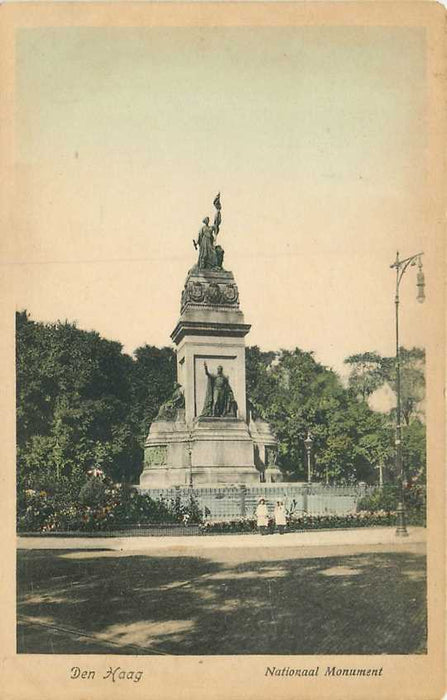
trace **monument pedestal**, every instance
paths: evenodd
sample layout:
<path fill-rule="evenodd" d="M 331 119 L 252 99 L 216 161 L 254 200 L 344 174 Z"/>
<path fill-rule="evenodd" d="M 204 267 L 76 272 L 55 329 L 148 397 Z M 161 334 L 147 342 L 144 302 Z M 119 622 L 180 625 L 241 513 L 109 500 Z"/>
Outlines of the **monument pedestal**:
<path fill-rule="evenodd" d="M 276 441 L 267 423 L 261 420 L 251 421 L 247 413 L 245 367 L 245 336 L 250 329 L 239 307 L 239 296 L 233 273 L 222 269 L 200 269 L 195 265 L 188 274 L 181 299 L 181 316 L 171 336 L 176 346 L 178 383 L 183 387 L 184 407 L 175 412 L 171 420 L 160 420 L 172 414 L 173 399 L 162 407 L 159 418 L 152 423 L 145 446 L 145 464 L 139 485 L 145 489 L 190 485 L 207 487 L 225 484 L 260 484 L 265 467 L 272 462 L 271 455 L 276 449 Z M 178 389 L 175 400 L 179 399 Z"/>
<path fill-rule="evenodd" d="M 206 486 L 228 484 L 248 484 L 255 485 L 260 482 L 260 473 L 254 463 L 254 443 L 247 423 L 241 419 L 226 417 L 222 418 L 202 417 L 195 420 L 189 430 L 184 418 L 184 411 L 179 411 L 175 421 L 153 421 L 145 447 L 145 465 L 140 480 L 140 486 L 146 488 L 160 488 L 189 485 L 192 479 L 194 486 Z"/>
<path fill-rule="evenodd" d="M 195 421 L 192 433 L 193 445 L 193 466 L 220 468 L 237 468 L 242 467 L 254 469 L 253 443 L 246 422 L 236 418 L 202 418 Z"/>

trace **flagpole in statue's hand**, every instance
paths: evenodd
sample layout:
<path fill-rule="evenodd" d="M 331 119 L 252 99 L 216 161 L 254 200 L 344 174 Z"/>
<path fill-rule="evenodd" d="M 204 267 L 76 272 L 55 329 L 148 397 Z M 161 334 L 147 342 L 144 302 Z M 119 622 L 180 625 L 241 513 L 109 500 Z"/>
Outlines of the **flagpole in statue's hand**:
<path fill-rule="evenodd" d="M 216 212 L 214 220 L 214 225 L 215 235 L 217 236 L 219 232 L 219 230 L 221 223 L 222 218 L 221 217 L 221 212 L 220 191 L 215 198 L 213 202 L 214 207 L 216 208 Z"/>

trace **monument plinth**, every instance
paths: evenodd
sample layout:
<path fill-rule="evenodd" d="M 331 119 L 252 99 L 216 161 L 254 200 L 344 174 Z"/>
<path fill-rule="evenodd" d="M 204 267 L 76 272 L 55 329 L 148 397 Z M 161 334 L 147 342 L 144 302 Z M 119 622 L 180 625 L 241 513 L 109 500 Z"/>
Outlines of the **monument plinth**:
<path fill-rule="evenodd" d="M 172 397 L 162 406 L 156 419 L 152 424 L 145 445 L 145 467 L 140 479 L 140 486 L 148 488 L 182 485 L 207 486 L 226 484 L 255 484 L 265 480 L 266 467 L 269 466 L 269 480 L 280 481 L 280 473 L 269 455 L 276 451 L 276 441 L 266 422 L 247 413 L 245 374 L 245 337 L 250 329 L 239 306 L 239 294 L 233 273 L 222 268 L 224 251 L 215 243 L 221 221 L 219 196 L 215 199 L 216 214 L 213 226 L 209 226 L 209 218 L 205 218 L 195 246 L 199 248 L 199 262 L 188 272 L 181 298 L 180 318 L 170 337 L 176 346 L 178 383 Z"/>

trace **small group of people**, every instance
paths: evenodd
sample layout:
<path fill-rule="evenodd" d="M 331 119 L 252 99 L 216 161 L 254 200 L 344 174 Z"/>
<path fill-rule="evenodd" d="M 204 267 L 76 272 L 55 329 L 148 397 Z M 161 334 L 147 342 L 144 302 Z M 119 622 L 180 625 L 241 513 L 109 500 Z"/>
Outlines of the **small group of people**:
<path fill-rule="evenodd" d="M 256 510 L 257 527 L 261 535 L 267 534 L 269 525 L 269 514 L 267 504 L 264 497 L 259 497 L 258 504 Z M 274 510 L 274 517 L 275 529 L 280 534 L 284 534 L 286 523 L 286 511 L 284 503 L 282 500 L 277 500 Z"/>

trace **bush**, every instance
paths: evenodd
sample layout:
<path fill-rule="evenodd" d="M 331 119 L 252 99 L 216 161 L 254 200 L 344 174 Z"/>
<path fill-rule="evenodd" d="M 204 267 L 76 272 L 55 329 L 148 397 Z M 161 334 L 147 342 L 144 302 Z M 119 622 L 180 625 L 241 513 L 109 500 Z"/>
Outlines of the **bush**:
<path fill-rule="evenodd" d="M 33 489 L 26 489 L 23 493 L 22 497 L 18 499 L 17 507 L 18 525 L 18 529 L 24 531 L 35 531 L 44 530 L 46 522 L 52 518 L 54 514 L 54 503 L 45 491 L 37 491 Z"/>
<path fill-rule="evenodd" d="M 52 493 L 30 489 L 21 490 L 18 495 L 17 506 L 17 529 L 21 532 L 73 531 L 86 532 L 117 530 L 124 527 L 163 523 L 181 523 L 186 524 L 200 523 L 202 519 L 201 509 L 197 501 L 191 496 L 186 504 L 182 503 L 180 498 L 170 499 L 154 499 L 144 494 L 140 494 L 136 489 L 128 485 L 113 484 L 110 480 L 93 475 L 85 482 L 77 496 L 61 482 L 56 485 Z"/>
<path fill-rule="evenodd" d="M 379 510 L 375 512 L 361 511 L 356 513 L 340 515 L 335 514 L 315 515 L 310 514 L 290 515 L 287 520 L 286 532 L 295 532 L 326 529 L 341 529 L 365 527 L 384 527 L 396 525 L 397 519 L 396 511 Z M 227 521 L 203 523 L 200 527 L 201 534 L 208 534 L 253 533 L 257 531 L 256 518 L 242 518 Z M 269 532 L 275 531 L 274 521 L 269 519 Z M 417 525 L 422 524 L 412 517 L 408 524 Z"/>
<path fill-rule="evenodd" d="M 382 488 L 375 489 L 371 494 L 360 499 L 357 505 L 357 511 L 366 511 L 372 513 L 383 511 L 390 513 L 396 509 L 401 497 L 400 492 L 400 488 L 396 485 L 387 485 Z M 425 525 L 426 513 L 426 487 L 422 484 L 409 484 L 404 491 L 405 504 L 407 520 L 410 524 L 417 525 Z"/>
<path fill-rule="evenodd" d="M 201 534 L 216 534 L 239 533 L 243 532 L 250 533 L 257 532 L 256 519 L 254 518 L 242 518 L 227 521 L 211 522 L 206 522 L 200 525 L 200 530 Z"/>
<path fill-rule="evenodd" d="M 79 502 L 81 505 L 93 507 L 99 507 L 104 506 L 107 500 L 106 487 L 101 478 L 97 477 L 91 477 L 82 487 L 79 494 Z"/>
<path fill-rule="evenodd" d="M 393 485 L 388 485 L 381 488 L 377 488 L 371 493 L 358 500 L 357 507 L 357 511 L 368 511 L 373 512 L 383 510 L 389 512 L 396 510 L 398 502 L 398 495 L 397 488 Z"/>

